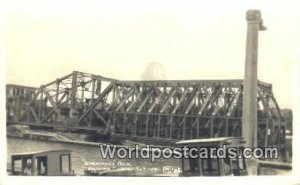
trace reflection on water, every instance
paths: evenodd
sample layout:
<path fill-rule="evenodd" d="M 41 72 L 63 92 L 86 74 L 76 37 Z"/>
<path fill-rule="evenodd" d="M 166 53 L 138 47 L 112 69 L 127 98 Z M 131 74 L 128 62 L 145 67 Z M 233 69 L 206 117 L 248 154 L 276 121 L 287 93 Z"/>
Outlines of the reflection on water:
<path fill-rule="evenodd" d="M 148 159 L 105 159 L 101 158 L 99 147 L 95 146 L 90 146 L 80 145 L 61 143 L 42 141 L 33 140 L 17 138 L 7 137 L 7 162 L 10 163 L 10 155 L 14 153 L 41 151 L 49 150 L 53 150 L 64 149 L 72 151 L 72 167 L 76 175 L 83 175 L 86 168 L 94 169 L 115 167 L 125 169 L 133 169 L 137 171 L 137 175 L 149 175 L 157 173 L 162 173 L 164 167 L 171 167 L 177 169 L 180 165 L 180 161 L 172 159 L 158 159 L 153 163 Z"/>

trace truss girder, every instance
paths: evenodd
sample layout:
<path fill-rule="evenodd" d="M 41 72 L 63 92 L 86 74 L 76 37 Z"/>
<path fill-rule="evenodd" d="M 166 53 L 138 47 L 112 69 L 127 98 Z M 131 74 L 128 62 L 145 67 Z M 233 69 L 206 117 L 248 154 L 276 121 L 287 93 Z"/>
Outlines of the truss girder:
<path fill-rule="evenodd" d="M 70 74 L 37 88 L 33 88 L 14 85 L 7 85 L 7 109 L 8 121 L 14 122 L 33 123 L 44 125 L 64 125 L 80 127 L 87 127 L 113 134 L 120 134 L 125 136 L 173 139 L 183 139 L 228 136 L 241 136 L 241 125 L 243 86 L 243 80 L 180 80 L 158 81 L 121 81 L 76 71 Z M 278 144 L 280 136 L 280 129 L 284 129 L 284 120 L 272 91 L 272 85 L 258 81 L 258 125 L 258 133 L 262 146 Z M 269 132 L 277 133 L 277 137 L 268 137 Z"/>

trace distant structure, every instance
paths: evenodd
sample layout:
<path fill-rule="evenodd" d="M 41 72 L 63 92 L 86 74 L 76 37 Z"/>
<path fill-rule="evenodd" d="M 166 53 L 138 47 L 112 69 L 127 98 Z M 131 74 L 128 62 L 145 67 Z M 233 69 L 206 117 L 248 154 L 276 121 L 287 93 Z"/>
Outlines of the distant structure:
<path fill-rule="evenodd" d="M 75 71 L 70 74 L 37 88 L 8 84 L 6 88 L 7 100 L 7 124 L 23 124 L 37 127 L 60 128 L 68 130 L 78 130 L 97 131 L 104 134 L 108 133 L 113 135 L 134 138 L 142 138 L 168 140 L 230 136 L 242 137 L 242 116 L 243 92 L 244 84 L 243 80 L 217 80 L 141 81 L 121 81 L 100 76 Z M 258 108 L 257 131 L 258 139 L 256 143 L 260 146 L 275 146 L 284 144 L 285 123 L 272 91 L 272 85 L 257 80 L 257 104 Z"/>
<path fill-rule="evenodd" d="M 76 71 L 37 88 L 8 84 L 6 88 L 7 108 L 7 124 L 22 124 L 34 127 L 43 127 L 55 129 L 63 129 L 71 131 L 80 130 L 109 134 L 115 137 L 153 141 L 158 141 L 172 142 L 184 139 L 222 137 L 227 136 L 244 137 L 250 146 L 271 146 L 284 149 L 285 143 L 285 128 L 286 124 L 272 91 L 272 85 L 257 80 L 257 53 L 258 31 L 264 29 L 259 11 L 249 11 L 247 15 L 248 29 L 247 35 L 245 80 L 179 80 L 123 81 Z"/>

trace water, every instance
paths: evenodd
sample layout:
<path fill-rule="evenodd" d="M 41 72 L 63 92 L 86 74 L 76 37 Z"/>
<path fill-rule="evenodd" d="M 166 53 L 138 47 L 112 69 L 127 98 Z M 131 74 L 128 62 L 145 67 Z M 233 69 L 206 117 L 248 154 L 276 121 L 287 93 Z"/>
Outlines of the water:
<path fill-rule="evenodd" d="M 83 175 L 85 169 L 89 168 L 90 169 L 109 168 L 114 166 L 120 169 L 132 169 L 136 171 L 137 175 L 148 175 L 159 174 L 163 173 L 164 167 L 169 169 L 171 168 L 177 170 L 180 166 L 180 161 L 175 159 L 156 159 L 153 164 L 150 159 L 103 159 L 100 154 L 100 150 L 98 146 L 93 146 L 70 144 L 63 143 L 44 141 L 32 140 L 28 139 L 8 137 L 7 140 L 7 162 L 10 163 L 10 155 L 14 153 L 18 153 L 38 151 L 53 150 L 57 150 L 64 149 L 72 151 L 72 167 L 76 175 Z"/>
<path fill-rule="evenodd" d="M 14 153 L 31 152 L 35 151 L 56 150 L 64 149 L 72 151 L 72 168 L 75 172 L 76 175 L 83 175 L 85 169 L 96 169 L 103 168 L 108 169 L 112 167 L 116 167 L 119 169 L 131 169 L 135 170 L 137 176 L 148 176 L 165 173 L 165 169 L 176 173 L 180 171 L 181 161 L 177 159 L 156 159 L 153 164 L 150 159 L 103 159 L 100 154 L 100 150 L 98 146 L 92 146 L 71 144 L 54 142 L 33 140 L 20 138 L 8 137 L 7 140 L 7 162 L 10 163 L 10 155 Z M 263 175 L 286 175 L 290 171 L 284 171 L 269 169 L 263 169 Z"/>

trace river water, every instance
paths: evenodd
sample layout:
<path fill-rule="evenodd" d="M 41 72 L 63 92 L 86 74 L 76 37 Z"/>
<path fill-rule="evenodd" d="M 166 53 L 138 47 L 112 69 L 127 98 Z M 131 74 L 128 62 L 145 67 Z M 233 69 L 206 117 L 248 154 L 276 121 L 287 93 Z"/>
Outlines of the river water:
<path fill-rule="evenodd" d="M 155 160 L 155 162 L 151 162 L 151 159 L 135 159 L 120 159 L 116 158 L 112 159 L 104 159 L 101 155 L 99 146 L 83 145 L 63 143 L 47 141 L 33 140 L 28 139 L 11 137 L 7 137 L 7 163 L 10 163 L 10 155 L 14 153 L 32 152 L 37 151 L 55 150 L 59 150 L 63 149 L 72 151 L 72 168 L 76 175 L 84 175 L 84 170 L 86 169 L 93 170 L 110 169 L 115 166 L 118 169 L 134 170 L 136 176 L 149 176 L 167 173 L 171 173 L 176 174 L 180 172 L 181 160 L 172 158 L 170 159 L 166 159 L 160 158 Z M 264 175 L 272 175 L 285 174 L 289 171 L 281 171 L 269 169 L 265 169 L 263 172 Z M 135 155 L 133 152 L 133 156 Z"/>
<path fill-rule="evenodd" d="M 100 150 L 98 146 L 79 145 L 73 144 L 44 141 L 25 139 L 21 138 L 7 137 L 7 162 L 10 163 L 10 155 L 14 153 L 32 152 L 37 151 L 54 150 L 58 150 L 63 149 L 72 151 L 72 167 L 76 175 L 83 175 L 85 169 L 95 170 L 100 169 L 108 169 L 112 167 L 116 167 L 119 169 L 124 169 L 135 170 L 137 176 L 145 176 L 157 174 L 162 174 L 165 168 L 174 172 L 178 172 L 181 162 L 177 159 L 156 159 L 154 163 L 149 159 L 105 159 L 101 157 Z"/>

